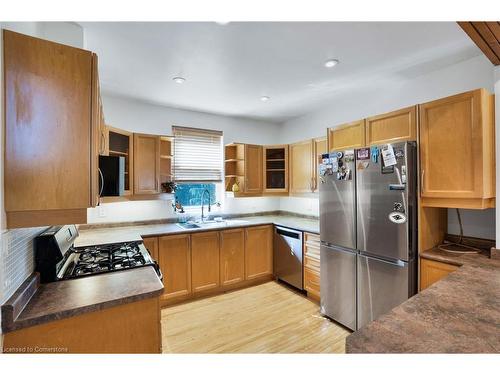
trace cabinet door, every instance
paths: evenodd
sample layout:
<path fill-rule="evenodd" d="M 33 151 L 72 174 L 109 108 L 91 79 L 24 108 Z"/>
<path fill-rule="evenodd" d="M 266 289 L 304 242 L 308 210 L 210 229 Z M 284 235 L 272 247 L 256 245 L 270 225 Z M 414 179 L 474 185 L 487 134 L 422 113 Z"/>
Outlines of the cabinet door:
<path fill-rule="evenodd" d="M 314 191 L 318 191 L 318 173 L 319 165 L 321 162 L 321 155 L 328 152 L 327 141 L 327 137 L 319 137 L 321 138 L 317 138 L 313 139 L 314 147 L 313 165 L 314 171 L 313 169 L 314 183 Z"/>
<path fill-rule="evenodd" d="M 406 108 L 377 116 L 370 117 L 366 119 L 366 145 L 374 145 L 407 141 L 416 141 L 416 106 Z"/>
<path fill-rule="evenodd" d="M 445 277 L 450 273 L 456 270 L 459 266 L 452 265 L 445 263 L 430 260 L 426 259 L 420 259 L 420 291 L 425 289 L 434 283 Z"/>
<path fill-rule="evenodd" d="M 94 140 L 92 102 L 92 52 L 4 30 L 3 34 L 5 106 L 5 141 L 4 163 L 5 211 L 17 214 L 29 211 L 33 212 L 31 226 L 49 225 L 53 215 L 37 215 L 34 211 L 51 210 L 79 210 L 84 213 L 83 222 L 75 217 L 65 224 L 86 222 L 86 209 L 94 204 L 97 169 L 92 170 L 96 159 L 93 152 Z M 7 223 L 10 228 L 10 217 L 7 213 Z M 57 216 L 63 217 L 60 211 Z"/>
<path fill-rule="evenodd" d="M 337 127 L 328 129 L 328 145 L 329 151 L 336 151 L 346 149 L 359 148 L 365 146 L 365 121 L 363 120 L 354 122 L 338 126 Z"/>
<path fill-rule="evenodd" d="M 493 130 L 493 123 L 491 119 L 490 110 L 485 110 L 491 99 L 484 90 L 475 90 L 420 105 L 421 197 L 448 198 L 487 198 L 495 195 L 492 188 L 494 157 L 494 151 L 492 146 Z"/>
<path fill-rule="evenodd" d="M 155 135 L 140 134 L 134 133 L 134 194 L 154 194 L 159 193 L 160 189 L 159 185 L 160 161 L 160 137 Z"/>
<path fill-rule="evenodd" d="M 314 189 L 314 172 L 313 155 L 314 145 L 312 140 L 295 143 L 290 145 L 290 194 L 312 193 Z"/>
<path fill-rule="evenodd" d="M 245 272 L 247 280 L 256 278 L 268 275 L 272 275 L 273 271 L 273 242 L 272 238 L 273 234 L 273 227 L 269 225 L 270 226 L 261 226 L 245 228 Z"/>
<path fill-rule="evenodd" d="M 191 259 L 190 236 L 186 234 L 180 235 L 172 235 L 159 237 L 159 264 L 163 274 L 163 282 L 165 287 L 163 297 L 168 299 L 191 295 Z"/>
<path fill-rule="evenodd" d="M 158 238 L 156 237 L 147 237 L 149 238 L 144 238 L 143 241 L 144 245 L 149 252 L 151 256 L 154 260 L 158 262 L 159 261 L 158 254 Z"/>
<path fill-rule="evenodd" d="M 217 288 L 219 285 L 219 266 L 220 262 L 219 251 L 219 232 L 215 231 L 208 231 L 210 232 L 196 233 L 191 235 L 192 247 L 191 246 L 192 268 L 192 287 L 193 293 L 204 291 Z"/>
<path fill-rule="evenodd" d="M 234 284 L 243 281 L 245 278 L 245 254 L 244 229 L 240 228 L 241 229 L 225 230 L 220 232 L 221 236 L 220 237 L 221 242 L 220 247 L 220 282 L 222 286 Z"/>
<path fill-rule="evenodd" d="M 262 193 L 263 187 L 263 150 L 262 146 L 256 145 L 245 145 L 245 180 L 244 189 L 245 193 L 259 194 Z"/>
<path fill-rule="evenodd" d="M 124 196 L 133 195 L 134 169 L 134 138 L 133 133 L 120 129 L 109 126 L 106 125 L 108 141 L 108 149 L 107 151 L 110 156 L 120 156 L 125 158 Z"/>

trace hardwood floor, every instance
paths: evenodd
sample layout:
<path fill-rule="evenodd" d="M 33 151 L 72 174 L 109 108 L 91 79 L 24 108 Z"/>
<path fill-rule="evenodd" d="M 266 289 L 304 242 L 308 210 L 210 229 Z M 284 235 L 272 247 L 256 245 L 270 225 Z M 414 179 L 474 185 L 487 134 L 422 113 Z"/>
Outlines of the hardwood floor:
<path fill-rule="evenodd" d="M 344 328 L 321 316 L 318 305 L 275 281 L 233 292 L 162 309 L 162 341 L 164 353 L 345 353 L 345 338 L 350 332 Z"/>

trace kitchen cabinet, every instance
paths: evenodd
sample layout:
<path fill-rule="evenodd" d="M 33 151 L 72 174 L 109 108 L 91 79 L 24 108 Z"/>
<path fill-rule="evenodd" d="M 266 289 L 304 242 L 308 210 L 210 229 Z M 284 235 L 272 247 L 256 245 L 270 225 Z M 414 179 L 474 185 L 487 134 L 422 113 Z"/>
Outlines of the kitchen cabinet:
<path fill-rule="evenodd" d="M 334 127 L 336 128 L 328 128 L 328 151 L 334 151 L 357 148 L 365 147 L 366 143 L 365 121 L 361 120 Z"/>
<path fill-rule="evenodd" d="M 124 157 L 124 167 L 125 171 L 124 180 L 124 195 L 129 196 L 133 194 L 133 189 L 134 169 L 133 165 L 134 155 L 134 140 L 133 133 L 124 130 L 109 126 L 107 126 L 107 144 L 108 142 L 107 150 L 109 156 L 113 156 Z"/>
<path fill-rule="evenodd" d="M 318 189 L 318 170 L 321 159 L 321 155 L 327 152 L 327 137 L 320 137 L 292 144 L 289 146 L 290 152 L 290 195 L 298 195 L 316 192 Z"/>
<path fill-rule="evenodd" d="M 253 279 L 273 274 L 273 225 L 267 225 L 265 226 L 258 226 L 245 228 L 245 270 L 246 280 Z"/>
<path fill-rule="evenodd" d="M 219 264 L 220 260 L 219 255 L 219 231 L 209 231 L 207 232 L 196 233 L 191 235 L 191 241 L 192 287 L 193 293 L 202 292 L 217 288 L 220 280 L 219 275 Z"/>
<path fill-rule="evenodd" d="M 188 297 L 191 293 L 191 240 L 189 234 L 178 234 L 159 237 L 158 241 L 159 247 L 159 265 L 163 275 L 164 290 L 163 299 L 183 298 Z"/>
<path fill-rule="evenodd" d="M 437 261 L 426 259 L 420 258 L 420 291 L 425 289 L 434 283 L 445 277 L 450 273 L 458 269 L 458 266 L 453 265 Z"/>
<path fill-rule="evenodd" d="M 157 262 L 159 262 L 158 243 L 158 237 L 148 237 L 143 239 L 143 241 L 144 245 L 149 252 L 152 258 Z"/>
<path fill-rule="evenodd" d="M 304 235 L 304 288 L 309 296 L 316 300 L 320 300 L 320 237 L 316 234 L 306 232 Z"/>
<path fill-rule="evenodd" d="M 417 137 L 417 125 L 416 106 L 406 108 L 388 113 L 370 117 L 365 120 L 366 132 L 366 144 L 367 146 L 401 142 L 406 141 L 416 141 Z"/>
<path fill-rule="evenodd" d="M 148 194 L 158 194 L 160 191 L 160 137 L 157 135 L 134 133 L 133 137 L 134 141 L 134 155 L 133 159 L 134 169 L 134 183 L 133 190 L 135 195 Z"/>
<path fill-rule="evenodd" d="M 131 353 L 161 353 L 161 318 L 158 297 L 155 297 L 111 307 L 92 312 L 61 319 L 5 333 L 3 340 L 3 351 L 14 353 L 21 348 L 31 348 L 35 353 L 54 353 L 54 349 L 59 348 L 64 353 L 114 353 L 118 354 Z"/>
<path fill-rule="evenodd" d="M 234 229 L 224 230 L 220 232 L 220 282 L 221 286 L 236 284 L 245 280 L 245 268 L 244 233 L 244 229 L 240 228 Z"/>
<path fill-rule="evenodd" d="M 291 167 L 290 172 L 290 194 L 295 194 L 310 193 L 314 191 L 314 176 L 315 178 L 314 169 L 314 141 L 310 139 L 305 141 L 295 143 L 290 145 L 290 163 Z"/>
<path fill-rule="evenodd" d="M 288 193 L 288 145 L 276 145 L 272 146 L 263 146 L 263 165 L 264 193 Z"/>
<path fill-rule="evenodd" d="M 313 169 L 314 187 L 314 191 L 318 191 L 319 187 L 318 186 L 318 172 L 319 166 L 322 162 L 322 155 L 328 152 L 327 137 L 319 137 L 313 139 L 313 149 L 314 153 L 313 160 Z"/>
<path fill-rule="evenodd" d="M 261 194 L 263 190 L 263 172 L 262 168 L 263 152 L 262 146 L 258 145 L 250 145 L 246 144 L 245 147 L 245 175 L 244 192 L 252 194 Z"/>
<path fill-rule="evenodd" d="M 483 89 L 479 89 L 422 104 L 419 109 L 420 127 L 420 169 L 422 206 L 431 207 L 446 207 L 480 209 L 494 207 L 495 202 L 495 188 L 494 109 L 493 96 Z"/>
<path fill-rule="evenodd" d="M 98 174 L 97 169 L 99 133 L 97 107 L 97 58 L 91 52 L 4 30 L 3 39 L 5 106 L 4 200 L 8 228 L 77 223 L 87 223 L 87 208 L 97 205 L 98 191 Z"/>
<path fill-rule="evenodd" d="M 263 154 L 262 146 L 258 145 L 253 145 L 238 143 L 225 145 L 225 191 L 233 191 L 233 186 L 237 185 L 238 189 L 235 193 L 235 196 L 240 195 L 261 195 L 263 190 Z"/>

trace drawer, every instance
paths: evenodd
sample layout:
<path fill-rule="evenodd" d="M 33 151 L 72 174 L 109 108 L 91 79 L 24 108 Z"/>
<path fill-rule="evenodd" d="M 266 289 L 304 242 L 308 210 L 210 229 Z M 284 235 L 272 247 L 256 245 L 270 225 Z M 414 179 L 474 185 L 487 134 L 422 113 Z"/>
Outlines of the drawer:
<path fill-rule="evenodd" d="M 319 273 L 309 269 L 310 268 L 305 268 L 304 271 L 304 289 L 309 293 L 319 298 L 320 296 L 320 277 Z"/>
<path fill-rule="evenodd" d="M 318 273 L 320 272 L 320 262 L 319 257 L 313 257 L 306 255 L 304 258 L 304 267 L 307 268 L 308 268 Z"/>
<path fill-rule="evenodd" d="M 321 245 L 320 244 L 320 237 L 319 235 L 307 232 L 304 233 L 304 238 L 305 242 L 308 242 L 317 243 L 317 246 Z"/>

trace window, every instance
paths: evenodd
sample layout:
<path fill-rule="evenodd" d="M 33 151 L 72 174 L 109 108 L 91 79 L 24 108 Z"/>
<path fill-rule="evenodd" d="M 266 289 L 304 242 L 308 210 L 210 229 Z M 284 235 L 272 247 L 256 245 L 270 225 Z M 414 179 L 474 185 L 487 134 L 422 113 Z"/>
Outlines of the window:
<path fill-rule="evenodd" d="M 177 187 L 175 194 L 175 200 L 185 208 L 201 206 L 201 201 L 204 190 L 208 190 L 210 194 L 210 201 L 213 204 L 221 200 L 222 193 L 223 167 L 223 153 L 222 132 L 216 131 L 173 126 L 174 142 L 174 174 Z M 205 194 L 203 203 L 208 205 L 208 198 Z"/>
<path fill-rule="evenodd" d="M 211 204 L 217 203 L 216 187 L 216 183 L 186 183 L 184 184 L 178 184 L 177 188 L 175 192 L 175 200 L 179 203 L 184 207 L 200 206 L 202 203 L 202 196 L 204 191 L 208 190 L 210 194 L 210 200 Z M 205 192 L 203 203 L 208 205 L 208 197 Z"/>
<path fill-rule="evenodd" d="M 223 159 L 222 132 L 208 130 L 179 127 L 173 127 L 174 139 L 174 174 L 176 182 L 222 182 L 223 178 Z"/>

